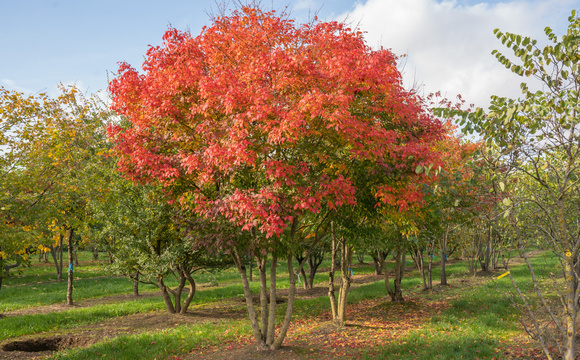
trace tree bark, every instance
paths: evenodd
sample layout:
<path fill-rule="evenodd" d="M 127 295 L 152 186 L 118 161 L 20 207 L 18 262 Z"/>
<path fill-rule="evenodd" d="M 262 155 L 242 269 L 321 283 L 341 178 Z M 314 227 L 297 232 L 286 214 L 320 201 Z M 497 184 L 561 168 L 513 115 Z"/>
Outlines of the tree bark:
<path fill-rule="evenodd" d="M 341 240 L 341 285 L 340 287 L 338 301 L 337 318 L 334 319 L 334 323 L 339 327 L 345 326 L 346 320 L 346 313 L 348 294 L 350 288 L 351 282 L 351 278 L 350 269 L 352 262 L 352 248 L 346 242 L 347 240 L 343 237 Z"/>
<path fill-rule="evenodd" d="M 329 273 L 329 287 L 328 294 L 331 306 L 331 312 L 333 319 L 338 318 L 338 309 L 336 300 L 335 295 L 334 284 L 334 280 L 336 264 L 337 247 L 336 238 L 334 234 L 334 224 L 332 221 L 331 226 L 332 239 L 331 260 L 331 267 Z"/>
<path fill-rule="evenodd" d="M 68 259 L 69 263 L 68 270 L 68 275 L 67 298 L 67 304 L 72 307 L 73 303 L 73 297 L 74 267 L 74 255 L 73 240 L 72 242 L 74 229 L 72 227 L 67 229 L 68 235 L 68 239 L 67 243 L 68 249 Z"/>
<path fill-rule="evenodd" d="M 3 278 L 4 272 L 4 260 L 3 256 L 0 255 L 0 290 L 2 287 Z M 1 246 L 0 248 L 0 252 L 2 250 Z"/>
<path fill-rule="evenodd" d="M 311 254 L 308 258 L 309 270 L 308 283 L 308 287 L 309 289 L 313 289 L 313 285 L 315 276 L 318 268 L 321 264 L 324 259 L 324 251 L 321 250 Z"/>
<path fill-rule="evenodd" d="M 139 296 L 139 271 L 136 271 L 133 277 L 133 282 L 134 280 L 133 287 L 133 295 L 135 296 Z"/>
<path fill-rule="evenodd" d="M 266 343 L 269 347 L 273 344 L 275 336 L 275 321 L 276 299 L 276 283 L 277 257 L 275 253 L 272 256 L 271 266 L 270 273 L 270 282 L 269 305 L 269 313 L 267 334 Z M 289 260 L 292 261 L 292 259 Z"/>
<path fill-rule="evenodd" d="M 249 284 L 245 267 L 242 259 L 239 255 L 237 249 L 233 249 L 232 256 L 238 270 L 242 279 L 242 283 L 247 307 L 251 325 L 252 327 L 258 350 L 266 350 L 267 348 L 265 341 L 265 337 L 262 331 L 264 326 L 260 327 L 258 323 L 254 307 L 253 300 Z M 262 284 L 262 276 L 265 282 L 265 261 L 263 258 L 258 260 L 258 264 L 260 268 L 260 280 Z M 262 324 L 263 326 L 265 316 L 262 316 Z M 262 294 L 261 299 L 262 301 Z"/>
<path fill-rule="evenodd" d="M 375 275 L 383 275 L 383 265 L 381 262 L 380 255 L 380 251 L 377 251 L 377 253 L 371 255 L 373 259 L 373 262 L 375 270 Z"/>
<path fill-rule="evenodd" d="M 181 313 L 184 314 L 187 312 L 188 308 L 194 297 L 196 292 L 196 285 L 195 281 L 191 275 L 187 272 L 184 271 L 184 275 L 189 283 L 190 285 L 190 289 L 188 294 L 181 308 Z"/>
<path fill-rule="evenodd" d="M 58 280 L 57 278 L 58 281 L 62 281 L 63 277 L 63 239 L 64 235 L 60 234 L 59 237 L 59 247 L 58 251 L 59 259 Z"/>
<path fill-rule="evenodd" d="M 169 313 L 174 314 L 176 311 L 167 288 L 164 283 L 164 282 L 161 276 L 157 279 L 158 283 L 158 286 L 161 291 L 164 302 Z"/>
<path fill-rule="evenodd" d="M 387 271 L 386 270 L 386 266 L 383 267 L 385 282 L 385 286 L 388 294 L 393 302 L 400 302 L 404 301 L 402 293 L 401 282 L 404 274 L 405 250 L 402 243 L 403 242 L 402 235 L 403 234 L 399 234 L 399 238 L 397 240 L 397 245 L 395 257 L 395 273 L 394 284 L 393 288 L 391 288 Z"/>
<path fill-rule="evenodd" d="M 447 246 L 448 230 L 446 230 L 443 237 L 440 242 L 441 256 L 441 276 L 440 274 L 441 281 L 441 285 L 446 286 L 444 285 L 448 285 L 447 280 L 446 271 L 445 267 L 446 263 L 447 253 L 446 255 L 447 250 Z"/>

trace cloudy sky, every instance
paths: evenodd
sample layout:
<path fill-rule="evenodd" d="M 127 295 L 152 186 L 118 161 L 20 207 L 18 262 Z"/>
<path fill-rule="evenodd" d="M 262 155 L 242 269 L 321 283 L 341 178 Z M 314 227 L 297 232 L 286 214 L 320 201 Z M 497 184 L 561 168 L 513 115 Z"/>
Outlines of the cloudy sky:
<path fill-rule="evenodd" d="M 580 9 L 580 0 L 343 0 L 262 0 L 265 9 L 291 9 L 293 18 L 300 22 L 306 22 L 316 13 L 321 20 L 334 20 L 345 21 L 364 30 L 369 46 L 390 48 L 396 55 L 407 55 L 400 60 L 407 86 L 420 86 L 424 93 L 440 91 L 452 98 L 460 94 L 470 103 L 486 107 L 491 94 L 518 97 L 521 78 L 512 75 L 491 56 L 492 49 L 502 49 L 502 45 L 493 34 L 493 28 L 530 36 L 541 41 L 545 39 L 543 28 L 550 25 L 559 35 L 564 33 L 572 9 Z M 106 89 L 108 80 L 117 69 L 119 61 L 126 61 L 139 69 L 149 45 L 159 45 L 163 34 L 169 25 L 198 35 L 203 25 L 210 25 L 210 16 L 223 1 L 204 0 L 0 0 L 0 85 L 8 89 L 32 93 L 44 91 L 55 94 L 58 83 L 75 84 L 87 93 Z"/>

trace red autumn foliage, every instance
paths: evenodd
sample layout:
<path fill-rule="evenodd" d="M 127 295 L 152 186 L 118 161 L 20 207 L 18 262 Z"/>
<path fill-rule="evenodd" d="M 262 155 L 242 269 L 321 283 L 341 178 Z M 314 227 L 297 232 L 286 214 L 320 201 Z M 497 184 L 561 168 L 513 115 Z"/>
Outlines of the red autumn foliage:
<path fill-rule="evenodd" d="M 113 100 L 112 108 L 131 122 L 129 127 L 111 126 L 108 131 L 120 156 L 119 169 L 134 180 L 159 181 L 167 186 L 180 186 L 182 204 L 201 214 L 219 214 L 245 229 L 255 228 L 269 236 L 279 236 L 295 217 L 305 213 L 355 204 L 357 190 L 350 178 L 349 166 L 354 162 L 367 161 L 380 168 L 386 179 L 376 190 L 377 197 L 384 203 L 401 208 L 421 200 L 418 184 L 425 177 L 414 172 L 416 166 L 435 162 L 429 146 L 442 134 L 442 125 L 424 110 L 420 99 L 402 87 L 401 76 L 396 66 L 396 57 L 387 49 L 372 50 L 365 44 L 363 33 L 336 22 L 320 22 L 298 26 L 293 21 L 253 7 L 244 7 L 230 15 L 218 18 L 198 36 L 172 29 L 165 32 L 163 46 L 149 48 L 141 74 L 126 63 L 120 65 L 118 77 L 109 84 Z"/>

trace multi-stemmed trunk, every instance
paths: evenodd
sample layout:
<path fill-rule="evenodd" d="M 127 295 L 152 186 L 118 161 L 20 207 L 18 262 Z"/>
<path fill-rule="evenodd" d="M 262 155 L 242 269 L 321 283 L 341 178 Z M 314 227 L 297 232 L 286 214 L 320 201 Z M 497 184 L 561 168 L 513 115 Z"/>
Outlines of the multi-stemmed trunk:
<path fill-rule="evenodd" d="M 56 270 L 57 277 L 57 281 L 62 281 L 63 258 L 63 239 L 64 235 L 63 234 L 59 234 L 59 239 L 58 246 L 56 246 L 50 245 L 50 252 L 54 262 Z"/>
<path fill-rule="evenodd" d="M 328 293 L 331 305 L 331 310 L 334 324 L 339 327 L 343 327 L 346 322 L 346 313 L 348 294 L 351 283 L 351 271 L 350 269 L 352 261 L 352 247 L 348 245 L 345 236 L 337 240 L 333 224 L 331 225 L 332 241 L 332 263 L 329 275 L 329 293 Z M 335 296 L 334 283 L 334 278 L 336 266 L 336 261 L 338 246 L 340 246 L 341 254 L 340 268 L 341 274 L 341 281 L 337 300 Z"/>
<path fill-rule="evenodd" d="M 176 288 L 172 289 L 165 285 L 162 276 L 157 279 L 157 285 L 161 291 L 164 302 L 169 313 L 185 314 L 196 292 L 196 284 L 190 273 L 186 270 L 179 266 L 177 266 L 175 270 L 178 275 L 178 285 Z M 181 300 L 183 291 L 186 285 L 186 281 L 190 286 L 188 294 L 182 304 Z M 138 272 L 136 277 L 138 280 Z M 172 302 L 171 296 L 173 296 L 173 300 Z"/>
<path fill-rule="evenodd" d="M 250 289 L 246 267 L 237 249 L 233 249 L 233 259 L 241 276 L 245 298 L 250 320 L 258 350 L 275 350 L 280 348 L 285 337 L 290 324 L 294 304 L 296 287 L 296 276 L 293 265 L 293 256 L 289 250 L 287 258 L 290 281 L 289 291 L 285 315 L 281 327 L 277 336 L 275 332 L 276 288 L 276 278 L 277 256 L 273 254 L 272 259 L 270 273 L 270 284 L 268 292 L 266 264 L 267 256 L 262 256 L 257 259 L 258 268 L 260 277 L 260 320 L 258 323 L 258 317 L 255 310 L 253 298 Z M 304 261 L 300 266 L 303 267 Z"/>

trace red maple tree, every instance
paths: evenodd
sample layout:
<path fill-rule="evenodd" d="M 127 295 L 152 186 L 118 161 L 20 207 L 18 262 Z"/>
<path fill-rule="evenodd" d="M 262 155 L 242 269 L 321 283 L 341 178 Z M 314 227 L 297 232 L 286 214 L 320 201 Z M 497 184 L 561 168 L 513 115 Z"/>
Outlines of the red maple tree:
<path fill-rule="evenodd" d="M 292 244 L 297 225 L 304 214 L 321 212 L 355 204 L 357 188 L 349 175 L 352 163 L 365 161 L 380 169 L 386 180 L 375 189 L 377 198 L 388 204 L 403 208 L 421 199 L 417 184 L 422 177 L 414 172 L 416 165 L 432 163 L 430 144 L 441 135 L 441 124 L 424 110 L 419 99 L 403 88 L 395 56 L 387 49 L 371 50 L 364 41 L 363 33 L 338 22 L 317 22 L 300 25 L 274 12 L 264 12 L 255 6 L 248 6 L 216 19 L 197 36 L 171 28 L 165 33 L 163 46 L 149 48 L 142 74 L 125 63 L 120 64 L 118 75 L 110 84 L 112 108 L 129 120 L 130 126 L 111 126 L 108 130 L 120 156 L 119 169 L 134 180 L 159 182 L 179 193 L 182 206 L 204 216 L 225 218 L 253 237 L 252 246 L 265 265 L 265 257 L 272 252 L 274 264 L 280 243 Z M 284 338 L 291 314 L 295 276 L 289 260 L 291 289 L 285 321 L 279 335 L 274 339 L 274 320 L 264 322 L 264 296 L 261 327 L 252 316 L 253 307 L 246 279 L 248 306 L 259 348 L 278 348 Z M 234 238 L 228 244 L 244 280 L 245 272 L 240 254 L 244 252 Z"/>

